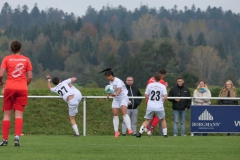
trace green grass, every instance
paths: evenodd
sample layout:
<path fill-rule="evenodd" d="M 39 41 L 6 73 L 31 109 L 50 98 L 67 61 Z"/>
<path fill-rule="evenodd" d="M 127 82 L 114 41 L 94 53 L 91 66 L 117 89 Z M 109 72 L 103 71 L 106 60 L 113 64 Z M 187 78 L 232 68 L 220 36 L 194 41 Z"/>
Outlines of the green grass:
<path fill-rule="evenodd" d="M 205 159 L 218 160 L 226 159 L 231 160 L 237 160 L 240 156 L 239 136 L 221 136 L 193 137 L 189 136 L 185 137 L 177 137 L 169 136 L 169 138 L 165 138 L 158 136 L 153 136 L 149 138 L 146 136 L 139 138 L 129 136 L 114 138 L 114 136 L 93 136 L 77 137 L 79 138 L 63 135 L 63 136 L 29 135 L 21 137 L 21 147 L 13 147 L 13 136 L 10 136 L 8 147 L 0 147 L 1 159 L 16 160 L 49 159 L 56 159 L 73 160 L 78 159 L 91 160 L 95 159 L 100 160 L 116 160 L 120 159 L 122 160 L 127 159 L 138 160 L 145 159 L 143 160 L 154 159 L 175 159 L 179 160 L 184 159 L 184 160 L 188 159 L 201 160 Z"/>

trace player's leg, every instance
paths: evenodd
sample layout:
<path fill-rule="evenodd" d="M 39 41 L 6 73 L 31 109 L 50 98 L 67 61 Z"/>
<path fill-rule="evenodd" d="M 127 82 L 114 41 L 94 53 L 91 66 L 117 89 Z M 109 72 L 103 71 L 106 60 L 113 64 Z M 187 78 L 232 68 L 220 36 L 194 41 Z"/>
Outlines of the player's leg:
<path fill-rule="evenodd" d="M 10 123 L 12 113 L 13 105 L 13 100 L 12 102 L 13 94 L 14 91 L 12 90 L 5 89 L 4 92 L 3 104 L 3 108 L 2 109 L 4 113 L 3 112 L 2 129 L 2 142 L 0 142 L 0 146 L 7 146 L 8 144 L 8 138 L 11 122 Z"/>
<path fill-rule="evenodd" d="M 118 114 L 120 106 L 120 102 L 114 99 L 113 98 L 112 107 L 113 121 L 113 125 L 115 133 L 115 137 L 117 138 L 120 134 L 118 130 L 119 124 L 119 119 Z"/>
<path fill-rule="evenodd" d="M 75 134 L 73 135 L 77 137 L 80 136 L 77 124 L 75 120 L 75 116 L 68 116 L 70 117 L 70 121 L 73 129 L 75 133 Z"/>
<path fill-rule="evenodd" d="M 75 106 L 79 104 L 73 100 L 72 100 L 68 102 L 69 112 L 69 116 L 72 127 L 75 133 L 74 136 L 77 137 L 80 135 L 79 132 L 78 127 L 76 122 L 75 117 L 78 112 L 78 106 Z"/>
<path fill-rule="evenodd" d="M 157 116 L 155 114 L 153 118 L 151 121 L 150 132 L 153 133 L 154 129 L 157 125 L 159 122 L 159 120 Z"/>
<path fill-rule="evenodd" d="M 17 106 L 16 104 L 15 111 L 15 135 L 14 142 L 15 146 L 20 146 L 20 141 L 19 141 L 22 130 L 23 124 L 23 109 L 17 110 L 20 108 L 24 108 L 24 106 Z"/>
<path fill-rule="evenodd" d="M 129 115 L 127 113 L 127 108 L 129 100 L 127 96 L 125 98 L 124 96 L 120 102 L 120 107 L 121 105 L 120 109 L 122 113 L 123 117 L 123 119 L 128 129 L 128 134 L 132 134 L 131 123 L 131 121 Z"/>
<path fill-rule="evenodd" d="M 163 120 L 159 120 L 159 135 L 162 136 L 163 134 L 162 121 Z"/>
<path fill-rule="evenodd" d="M 138 112 L 138 108 L 135 109 L 134 110 L 133 108 L 132 113 L 130 117 L 131 121 L 131 128 L 133 131 L 132 135 L 135 136 L 137 132 L 137 124 Z"/>
<path fill-rule="evenodd" d="M 173 132 L 174 136 L 178 136 L 178 126 L 179 114 L 179 110 L 173 110 L 173 129 L 174 131 Z"/>
<path fill-rule="evenodd" d="M 146 115 L 143 117 L 146 119 L 141 126 L 139 132 L 136 136 L 138 138 L 140 138 L 142 134 L 145 130 L 145 129 L 147 126 L 151 121 L 154 114 L 154 111 L 152 111 L 146 110 Z"/>
<path fill-rule="evenodd" d="M 186 122 L 185 124 L 186 115 L 187 111 L 186 110 L 182 110 L 181 113 L 181 134 L 182 136 L 186 136 L 185 131 L 185 126 Z"/>
<path fill-rule="evenodd" d="M 127 106 L 125 105 L 121 105 L 121 108 L 120 109 L 122 113 L 123 117 L 123 119 L 128 129 L 128 134 L 132 134 L 131 123 L 131 121 L 129 115 L 127 113 Z"/>
<path fill-rule="evenodd" d="M 4 113 L 4 115 L 2 123 L 2 141 L 0 142 L 0 146 L 7 146 L 8 144 L 8 136 L 10 128 L 11 123 L 10 122 L 12 111 L 13 110 L 5 110 Z"/>
<path fill-rule="evenodd" d="M 126 135 L 127 127 L 124 120 L 123 119 L 122 126 L 122 135 L 125 136 Z M 132 110 L 131 109 L 127 109 L 127 113 L 131 118 L 132 112 Z"/>
<path fill-rule="evenodd" d="M 163 133 L 164 137 L 167 138 L 168 137 L 167 134 L 167 125 L 165 117 L 165 111 L 163 110 L 162 111 L 158 111 L 156 112 L 156 116 L 157 116 L 159 120 L 160 118 L 162 123 Z"/>

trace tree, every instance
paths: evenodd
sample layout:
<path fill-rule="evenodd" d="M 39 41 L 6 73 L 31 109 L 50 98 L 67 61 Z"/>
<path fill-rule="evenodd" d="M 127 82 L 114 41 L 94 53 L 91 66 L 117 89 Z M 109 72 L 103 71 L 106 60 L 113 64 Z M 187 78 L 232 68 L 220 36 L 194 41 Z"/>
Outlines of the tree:
<path fill-rule="evenodd" d="M 160 36 L 164 38 L 170 38 L 170 33 L 167 26 L 165 25 L 163 28 Z"/>
<path fill-rule="evenodd" d="M 219 57 L 218 53 L 214 48 L 206 46 L 197 46 L 193 51 L 191 55 L 191 60 L 187 66 L 187 71 L 191 71 L 193 74 L 198 75 L 200 79 L 205 79 L 210 83 L 214 83 L 213 79 L 214 79 L 215 76 L 216 78 L 218 73 L 225 73 L 226 68 L 227 68 L 225 60 L 223 60 Z M 221 80 L 221 77 L 218 77 L 218 80 Z"/>
<path fill-rule="evenodd" d="M 159 35 L 160 31 L 160 20 L 156 17 L 158 16 L 153 16 L 149 14 L 145 14 L 140 17 L 139 20 L 133 22 L 132 25 L 132 31 L 134 39 L 142 40 L 146 39 L 150 39 L 154 36 Z"/>
<path fill-rule="evenodd" d="M 190 46 L 194 46 L 194 40 L 191 34 L 190 34 L 187 39 L 187 41 Z"/>
<path fill-rule="evenodd" d="M 118 61 L 120 65 L 122 63 L 124 59 L 128 59 L 129 55 L 130 56 L 127 44 L 125 43 L 127 42 L 122 42 L 122 43 L 118 50 L 119 60 Z"/>
<path fill-rule="evenodd" d="M 162 67 L 166 68 L 167 65 L 170 59 L 175 59 L 175 54 L 172 46 L 168 42 L 165 42 L 161 43 L 157 51 L 156 52 L 157 54 L 155 59 L 157 64 L 160 63 Z"/>
<path fill-rule="evenodd" d="M 176 38 L 179 44 L 181 44 L 182 40 L 182 35 L 180 30 L 179 29 L 176 35 Z"/>
<path fill-rule="evenodd" d="M 226 56 L 223 44 L 221 43 L 223 42 L 219 42 L 215 44 L 214 47 L 218 52 L 220 57 L 223 59 L 226 59 Z"/>
<path fill-rule="evenodd" d="M 196 40 L 196 46 L 207 46 L 207 42 L 206 41 L 203 33 L 199 33 L 199 34 Z"/>
<path fill-rule="evenodd" d="M 118 35 L 118 40 L 124 42 L 130 41 L 131 39 L 125 28 L 126 27 L 122 27 L 122 28 Z"/>

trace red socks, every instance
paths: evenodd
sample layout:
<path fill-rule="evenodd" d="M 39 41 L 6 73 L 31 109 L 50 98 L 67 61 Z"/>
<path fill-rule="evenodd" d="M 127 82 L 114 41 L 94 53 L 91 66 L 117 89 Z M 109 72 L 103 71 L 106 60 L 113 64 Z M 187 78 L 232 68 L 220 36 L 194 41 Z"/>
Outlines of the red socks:
<path fill-rule="evenodd" d="M 15 121 L 15 135 L 16 135 L 20 136 L 22 129 L 23 123 L 23 119 L 19 118 L 16 118 Z"/>
<path fill-rule="evenodd" d="M 2 123 L 2 138 L 3 140 L 7 140 L 8 138 L 9 131 L 10 127 L 11 124 L 9 120 L 3 120 Z"/>

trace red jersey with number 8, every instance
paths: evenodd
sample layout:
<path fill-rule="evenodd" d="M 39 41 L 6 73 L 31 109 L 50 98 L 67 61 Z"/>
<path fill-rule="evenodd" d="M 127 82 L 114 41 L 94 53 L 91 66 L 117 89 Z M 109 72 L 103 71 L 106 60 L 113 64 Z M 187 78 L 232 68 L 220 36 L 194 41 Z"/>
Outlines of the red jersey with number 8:
<path fill-rule="evenodd" d="M 26 57 L 22 55 L 16 55 L 12 54 L 10 55 L 5 57 L 2 62 L 1 67 L 1 68 L 5 68 L 7 72 L 7 75 L 6 84 L 4 88 L 7 89 L 24 90 L 28 90 L 27 85 L 26 72 L 31 71 L 32 71 L 32 66 L 30 60 Z"/>

